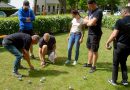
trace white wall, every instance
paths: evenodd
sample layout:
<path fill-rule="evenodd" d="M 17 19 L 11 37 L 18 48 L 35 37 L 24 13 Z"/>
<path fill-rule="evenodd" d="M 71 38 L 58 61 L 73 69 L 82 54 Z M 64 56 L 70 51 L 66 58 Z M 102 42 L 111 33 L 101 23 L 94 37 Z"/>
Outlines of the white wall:
<path fill-rule="evenodd" d="M 39 5 L 40 11 L 41 13 L 42 11 L 42 5 L 46 6 L 45 5 L 45 0 L 37 0 L 37 5 Z"/>
<path fill-rule="evenodd" d="M 9 4 L 16 7 L 18 9 L 22 7 L 23 5 L 23 1 L 25 0 L 10 0 L 10 3 Z M 28 0 L 30 3 L 30 7 L 33 8 L 34 4 L 34 0 Z"/>

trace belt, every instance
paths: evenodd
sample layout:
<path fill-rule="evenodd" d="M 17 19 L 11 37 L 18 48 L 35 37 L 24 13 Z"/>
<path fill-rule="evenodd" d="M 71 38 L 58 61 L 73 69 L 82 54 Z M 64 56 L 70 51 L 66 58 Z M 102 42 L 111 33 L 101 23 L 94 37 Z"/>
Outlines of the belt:
<path fill-rule="evenodd" d="M 81 32 L 71 32 L 71 34 L 81 34 Z"/>

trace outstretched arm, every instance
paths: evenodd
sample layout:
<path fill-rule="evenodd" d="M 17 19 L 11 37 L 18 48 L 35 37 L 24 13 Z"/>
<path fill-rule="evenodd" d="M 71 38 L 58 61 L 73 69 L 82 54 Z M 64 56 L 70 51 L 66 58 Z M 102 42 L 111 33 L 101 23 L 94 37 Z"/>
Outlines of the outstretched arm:
<path fill-rule="evenodd" d="M 34 68 L 30 61 L 29 52 L 25 49 L 22 50 L 24 59 L 26 60 L 30 68 L 30 69 L 34 69 Z"/>

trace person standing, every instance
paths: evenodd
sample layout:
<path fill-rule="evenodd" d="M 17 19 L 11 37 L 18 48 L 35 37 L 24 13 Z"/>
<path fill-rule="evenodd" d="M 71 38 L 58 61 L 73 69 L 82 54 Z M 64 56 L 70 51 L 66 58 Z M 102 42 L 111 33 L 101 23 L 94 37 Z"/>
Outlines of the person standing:
<path fill-rule="evenodd" d="M 35 20 L 35 16 L 33 10 L 30 9 L 29 2 L 30 1 L 26 0 L 23 2 L 23 7 L 18 10 L 18 16 L 20 24 L 19 23 L 20 28 L 19 32 L 20 30 L 20 32 L 28 34 L 32 36 L 33 34 L 33 23 L 31 23 Z M 30 56 L 34 59 L 35 58 L 33 52 L 33 46 L 31 46 L 30 49 Z"/>
<path fill-rule="evenodd" d="M 12 35 L 7 35 L 3 40 L 2 45 L 11 53 L 16 57 L 16 59 L 14 63 L 14 67 L 13 74 L 18 77 L 22 75 L 20 74 L 19 74 L 18 70 L 20 66 L 21 58 L 23 57 L 27 62 L 30 68 L 30 69 L 34 69 L 33 65 L 31 64 L 29 55 L 28 51 L 32 43 L 33 44 L 37 44 L 39 39 L 39 36 L 38 35 L 34 35 L 31 37 L 30 35 L 23 33 L 17 32 L 19 33 L 10 34 Z"/>
<path fill-rule="evenodd" d="M 130 54 L 130 7 L 126 7 L 122 9 L 121 12 L 122 19 L 117 20 L 115 25 L 114 30 L 110 36 L 106 43 L 106 48 L 109 49 L 110 45 L 110 44 L 112 41 L 116 41 L 116 43 L 114 43 L 113 59 L 112 77 L 112 79 L 108 80 L 109 83 L 113 85 L 117 85 L 117 81 L 116 83 L 118 77 L 118 73 L 119 65 L 120 63 L 122 75 L 122 79 L 121 83 L 124 85 L 128 85 L 128 81 L 127 81 L 128 79 L 126 62 L 128 57 Z"/>
<path fill-rule="evenodd" d="M 76 65 L 78 60 L 79 54 L 79 50 L 81 42 L 82 44 L 84 34 L 82 30 L 83 24 L 83 17 L 82 19 L 78 11 L 77 10 L 73 10 L 72 13 L 73 21 L 72 19 L 72 24 L 68 38 L 68 58 L 65 63 L 65 64 L 69 64 L 71 60 L 72 50 L 74 43 L 75 45 L 75 59 L 73 63 L 73 65 Z"/>
<path fill-rule="evenodd" d="M 88 36 L 86 46 L 87 44 L 88 52 L 88 63 L 86 63 L 82 66 L 87 67 L 91 67 L 90 71 L 88 72 L 93 73 L 96 69 L 96 64 L 98 57 L 98 50 L 100 41 L 102 34 L 101 26 L 102 24 L 102 16 L 103 18 L 102 10 L 98 8 L 98 7 L 95 0 L 88 0 L 88 8 L 89 10 L 88 15 L 84 20 L 84 25 L 85 23 L 88 27 Z"/>

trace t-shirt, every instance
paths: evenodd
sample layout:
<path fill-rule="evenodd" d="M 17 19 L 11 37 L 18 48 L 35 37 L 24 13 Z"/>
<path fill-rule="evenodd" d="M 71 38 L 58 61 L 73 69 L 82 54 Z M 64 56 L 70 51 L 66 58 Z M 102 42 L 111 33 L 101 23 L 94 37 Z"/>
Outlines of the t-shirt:
<path fill-rule="evenodd" d="M 43 37 L 42 37 L 39 42 L 39 46 L 41 49 L 43 45 L 47 45 L 48 46 L 48 50 L 53 50 L 53 46 L 56 42 L 55 37 L 51 35 L 50 34 L 50 38 L 48 42 L 45 42 Z"/>
<path fill-rule="evenodd" d="M 130 46 L 130 16 L 126 16 L 125 18 L 117 20 L 116 24 L 115 25 L 114 29 L 119 30 L 119 32 L 117 36 L 116 41 L 124 44 Z"/>
<path fill-rule="evenodd" d="M 4 41 L 3 45 L 5 46 L 9 45 L 13 45 L 18 49 L 24 49 L 29 50 L 32 40 L 31 36 L 27 34 L 18 32 L 19 33 L 15 33 L 7 36 L 3 39 Z"/>
<path fill-rule="evenodd" d="M 97 9 L 93 11 L 89 11 L 88 14 L 88 18 L 90 19 L 97 18 L 97 21 L 95 26 L 89 26 L 88 29 L 89 30 L 88 33 L 90 35 L 101 35 L 102 33 L 101 29 L 102 21 L 103 13 L 102 15 L 102 10 L 98 8 Z"/>
<path fill-rule="evenodd" d="M 83 18 L 80 18 L 78 21 L 75 17 L 72 21 L 72 26 L 70 32 L 76 33 L 77 32 L 81 32 L 82 30 Z"/>

